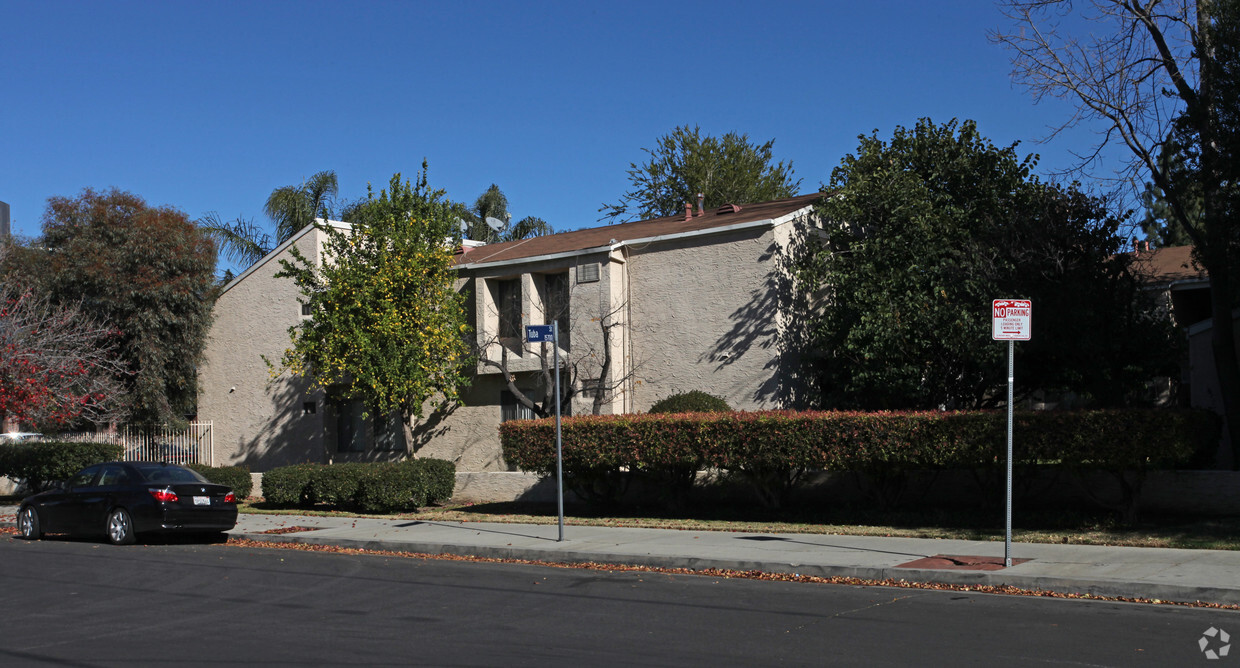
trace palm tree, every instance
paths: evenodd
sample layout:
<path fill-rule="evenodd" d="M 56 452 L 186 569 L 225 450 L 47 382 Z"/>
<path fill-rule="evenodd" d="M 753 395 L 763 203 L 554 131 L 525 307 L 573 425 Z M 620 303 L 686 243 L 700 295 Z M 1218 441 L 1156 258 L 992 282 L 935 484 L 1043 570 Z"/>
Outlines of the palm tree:
<path fill-rule="evenodd" d="M 265 207 L 265 212 L 276 224 L 277 245 L 292 237 L 295 233 L 313 222 L 315 218 L 331 218 L 338 189 L 338 181 L 334 171 L 326 170 L 315 174 L 298 186 L 286 186 L 275 189 L 268 198 Z"/>
<path fill-rule="evenodd" d="M 550 224 L 540 218 L 532 216 L 527 216 L 512 226 L 504 233 L 504 241 L 511 241 L 553 234 L 554 231 Z"/>
<path fill-rule="evenodd" d="M 252 219 L 247 220 L 239 216 L 236 220 L 230 223 L 222 221 L 216 212 L 210 212 L 197 222 L 202 231 L 213 239 L 220 251 L 221 256 L 231 263 L 242 266 L 252 265 L 272 250 L 278 244 L 273 244 L 270 236 L 265 230 L 254 224 Z"/>
<path fill-rule="evenodd" d="M 554 233 L 553 229 L 545 220 L 532 216 L 527 216 L 513 225 L 509 222 L 511 218 L 506 197 L 496 184 L 492 184 L 475 202 L 472 208 L 467 209 L 463 218 L 468 226 L 468 238 L 489 243 L 497 243 L 517 240 Z M 504 221 L 505 227 L 501 230 L 495 230 L 485 223 L 488 217 Z"/>
<path fill-rule="evenodd" d="M 299 185 L 275 188 L 266 202 L 265 211 L 277 227 L 274 238 L 264 229 L 241 217 L 230 223 L 223 222 L 215 212 L 211 212 L 198 221 L 201 229 L 216 241 L 222 255 L 229 261 L 242 266 L 252 265 L 317 218 L 332 218 L 338 187 L 337 177 L 334 171 L 326 170 L 317 173 Z"/>

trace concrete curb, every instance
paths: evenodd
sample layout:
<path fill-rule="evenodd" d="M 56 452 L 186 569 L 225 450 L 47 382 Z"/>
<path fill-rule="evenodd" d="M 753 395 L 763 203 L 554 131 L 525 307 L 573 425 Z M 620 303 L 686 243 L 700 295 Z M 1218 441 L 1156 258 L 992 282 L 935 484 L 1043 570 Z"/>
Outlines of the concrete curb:
<path fill-rule="evenodd" d="M 581 564 L 589 563 L 694 570 L 710 569 L 795 574 L 819 577 L 844 577 L 865 580 L 972 586 L 1010 586 L 1022 589 L 1072 595 L 1147 599 L 1182 603 L 1205 602 L 1240 606 L 1240 589 L 1141 583 L 1110 579 L 1091 579 L 1021 575 L 990 571 L 969 571 L 805 564 L 679 556 L 640 556 L 591 551 L 552 550 L 518 547 L 503 547 L 407 541 L 367 540 L 291 534 L 232 533 L 232 537 L 262 542 L 336 546 L 344 548 L 379 551 Z"/>

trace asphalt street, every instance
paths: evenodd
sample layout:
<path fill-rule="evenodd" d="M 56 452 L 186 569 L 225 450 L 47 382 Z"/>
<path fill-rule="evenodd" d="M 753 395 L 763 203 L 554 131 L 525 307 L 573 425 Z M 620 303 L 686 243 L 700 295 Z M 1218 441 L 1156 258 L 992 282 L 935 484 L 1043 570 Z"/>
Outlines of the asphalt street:
<path fill-rule="evenodd" d="M 1205 609 L 899 589 L 676 576 L 632 571 L 605 571 L 250 548 L 175 541 L 116 547 L 89 540 L 54 539 L 33 542 L 0 537 L 0 599 L 9 613 L 0 640 L 0 664 L 73 666 L 216 665 L 609 665 L 1018 665 L 1227 665 L 1240 661 L 1240 654 L 1208 660 L 1199 645 L 1208 629 L 1240 634 L 1240 613 Z M 1216 655 L 1223 645 L 1218 632 L 1204 639 Z"/>

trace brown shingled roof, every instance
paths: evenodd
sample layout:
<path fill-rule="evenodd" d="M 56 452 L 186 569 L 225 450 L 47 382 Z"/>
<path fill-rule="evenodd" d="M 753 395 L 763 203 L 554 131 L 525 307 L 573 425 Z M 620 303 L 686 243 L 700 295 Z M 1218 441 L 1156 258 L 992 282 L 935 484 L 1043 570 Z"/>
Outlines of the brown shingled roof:
<path fill-rule="evenodd" d="M 735 225 L 779 218 L 812 205 L 822 195 L 815 193 L 754 204 L 742 204 L 737 211 L 722 208 L 716 211 L 709 210 L 686 221 L 684 214 L 641 221 L 576 230 L 516 241 L 493 244 L 472 248 L 467 252 L 456 256 L 456 264 L 481 264 L 517 260 L 602 247 L 616 243 L 669 235 L 703 231 Z"/>
<path fill-rule="evenodd" d="M 1152 283 L 1167 284 L 1178 281 L 1208 280 L 1208 273 L 1193 262 L 1192 256 L 1193 246 L 1176 246 L 1144 251 L 1135 255 L 1132 267 L 1136 273 Z"/>

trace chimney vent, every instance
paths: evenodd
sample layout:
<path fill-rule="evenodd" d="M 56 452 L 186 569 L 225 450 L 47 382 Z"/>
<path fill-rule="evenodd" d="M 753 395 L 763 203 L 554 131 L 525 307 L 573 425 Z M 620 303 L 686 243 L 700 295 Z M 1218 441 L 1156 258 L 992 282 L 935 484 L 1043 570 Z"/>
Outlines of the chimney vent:
<path fill-rule="evenodd" d="M 699 192 L 697 195 L 697 211 L 696 215 L 701 217 L 704 213 L 704 194 Z"/>
<path fill-rule="evenodd" d="M 685 222 L 691 221 L 693 216 L 692 211 L 692 206 L 690 202 L 686 201 L 685 204 Z"/>

